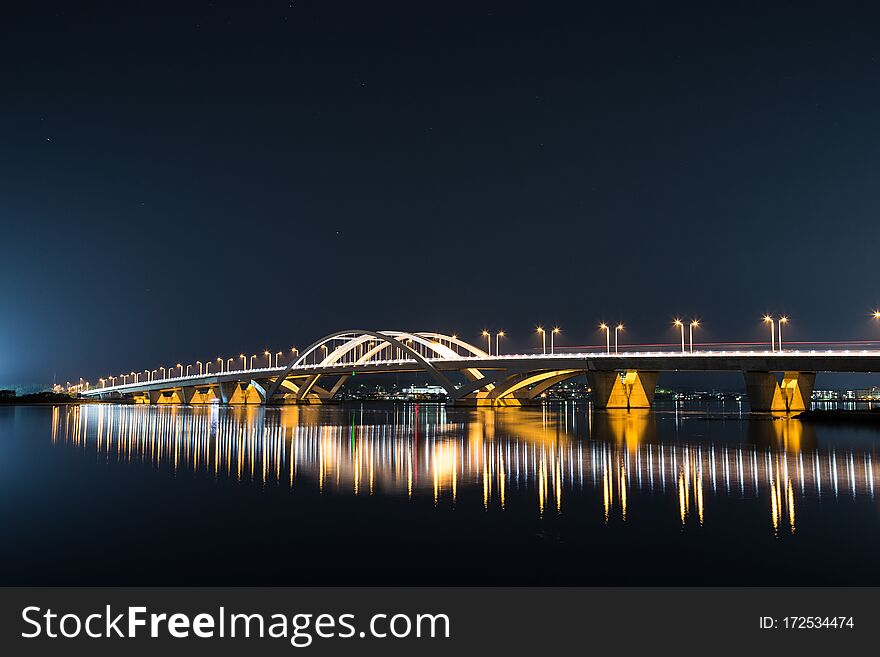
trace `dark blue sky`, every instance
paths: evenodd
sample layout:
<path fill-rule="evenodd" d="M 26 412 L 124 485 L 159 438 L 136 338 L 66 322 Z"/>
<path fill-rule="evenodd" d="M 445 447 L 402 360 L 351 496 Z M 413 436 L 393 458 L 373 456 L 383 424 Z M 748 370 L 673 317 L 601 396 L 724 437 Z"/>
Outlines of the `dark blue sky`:
<path fill-rule="evenodd" d="M 0 22 L 0 275 L 0 382 L 63 380 L 307 343 L 336 328 L 446 329 L 476 341 L 483 326 L 505 329 L 522 348 L 531 344 L 535 323 L 562 325 L 567 343 L 598 342 L 597 320 L 626 321 L 629 341 L 673 341 L 669 323 L 676 314 L 701 316 L 706 340 L 756 340 L 765 336 L 759 318 L 766 311 L 791 314 L 790 340 L 880 338 L 866 314 L 880 299 L 876 262 L 880 228 L 880 33 L 877 14 L 864 3 L 704 3 L 675 7 L 657 3 L 352 3 L 299 1 L 247 3 L 41 3 L 4 10 Z"/>

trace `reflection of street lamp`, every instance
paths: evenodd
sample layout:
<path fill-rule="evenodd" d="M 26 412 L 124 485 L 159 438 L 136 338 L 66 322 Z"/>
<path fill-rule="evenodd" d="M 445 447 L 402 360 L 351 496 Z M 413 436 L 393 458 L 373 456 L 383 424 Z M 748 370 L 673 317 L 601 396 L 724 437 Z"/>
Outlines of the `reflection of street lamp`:
<path fill-rule="evenodd" d="M 554 337 L 555 335 L 560 333 L 561 329 L 557 327 L 554 327 L 551 333 L 551 354 L 555 353 L 554 352 Z"/>
<path fill-rule="evenodd" d="M 684 326 L 683 322 L 679 319 L 675 319 L 673 323 L 674 327 L 680 328 L 681 338 L 681 350 L 683 354 L 685 351 L 685 337 Z"/>
<path fill-rule="evenodd" d="M 605 331 L 606 339 L 606 352 L 610 354 L 610 330 L 607 324 L 603 322 L 599 326 L 600 329 Z"/>
<path fill-rule="evenodd" d="M 505 335 L 504 331 L 499 331 L 496 335 L 496 356 L 500 356 L 500 339 L 501 337 L 505 337 Z"/>
<path fill-rule="evenodd" d="M 624 329 L 624 327 L 622 324 L 618 324 L 615 328 L 615 353 L 618 353 L 618 333 Z"/>
<path fill-rule="evenodd" d="M 778 344 L 779 350 L 781 353 L 783 349 L 782 326 L 783 324 L 787 324 L 789 320 L 786 316 L 782 316 L 778 321 Z"/>
<path fill-rule="evenodd" d="M 769 324 L 770 328 L 771 340 L 771 352 L 775 351 L 775 323 L 773 317 L 766 314 L 763 319 L 765 324 Z"/>
<path fill-rule="evenodd" d="M 690 322 L 690 351 L 693 352 L 694 348 L 693 335 L 694 337 L 694 329 L 700 327 L 700 321 L 695 319 Z"/>
<path fill-rule="evenodd" d="M 487 340 L 487 351 L 489 356 L 491 356 L 491 335 L 487 330 L 483 330 L 482 334 Z"/>
<path fill-rule="evenodd" d="M 537 327 L 536 332 L 541 334 L 542 340 L 542 354 L 546 355 L 546 334 L 545 330 L 541 327 Z"/>

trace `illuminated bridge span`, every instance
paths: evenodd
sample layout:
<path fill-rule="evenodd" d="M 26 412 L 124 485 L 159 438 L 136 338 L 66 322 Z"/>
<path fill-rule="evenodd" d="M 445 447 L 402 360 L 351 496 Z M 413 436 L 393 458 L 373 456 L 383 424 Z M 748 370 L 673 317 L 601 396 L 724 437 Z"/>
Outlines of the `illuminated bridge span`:
<path fill-rule="evenodd" d="M 880 372 L 880 349 L 747 350 L 737 349 L 701 350 L 689 352 L 641 351 L 492 355 L 456 337 L 432 332 L 348 330 L 330 334 L 312 344 L 287 366 L 243 369 L 145 380 L 136 380 L 118 385 L 92 387 L 79 391 L 83 397 L 110 400 L 127 399 L 150 404 L 313 404 L 331 401 L 351 376 L 369 374 L 424 373 L 445 390 L 449 404 L 487 406 L 523 405 L 540 398 L 550 387 L 570 378 L 587 375 L 595 408 L 651 408 L 658 375 L 660 371 L 742 371 L 751 408 L 757 411 L 798 411 L 808 408 L 817 372 Z"/>

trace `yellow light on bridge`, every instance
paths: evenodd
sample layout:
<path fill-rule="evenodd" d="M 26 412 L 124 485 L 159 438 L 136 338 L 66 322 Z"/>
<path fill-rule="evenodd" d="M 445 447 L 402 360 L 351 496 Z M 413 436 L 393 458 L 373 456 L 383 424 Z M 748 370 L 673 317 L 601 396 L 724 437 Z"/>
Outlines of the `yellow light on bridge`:
<path fill-rule="evenodd" d="M 775 351 L 775 325 L 774 318 L 769 315 L 765 315 L 763 319 L 765 324 L 769 324 L 770 328 L 771 338 L 771 351 Z"/>
<path fill-rule="evenodd" d="M 680 329 L 681 339 L 681 350 L 683 354 L 685 351 L 685 342 L 684 323 L 680 318 L 676 318 L 673 322 L 673 326 Z"/>
<path fill-rule="evenodd" d="M 606 353 L 610 353 L 610 331 L 609 327 L 606 323 L 602 322 L 599 326 L 600 330 L 605 331 L 606 341 Z"/>

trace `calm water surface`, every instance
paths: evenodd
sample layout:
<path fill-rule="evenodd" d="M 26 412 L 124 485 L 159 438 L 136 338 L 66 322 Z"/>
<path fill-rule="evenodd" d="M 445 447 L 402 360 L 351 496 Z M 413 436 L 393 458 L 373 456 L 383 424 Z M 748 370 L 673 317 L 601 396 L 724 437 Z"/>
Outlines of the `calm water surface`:
<path fill-rule="evenodd" d="M 566 404 L 535 409 L 469 410 L 414 404 L 390 406 L 360 405 L 272 409 L 115 406 L 0 407 L 0 584 L 728 584 L 880 584 L 876 561 L 880 540 L 878 430 L 855 426 L 827 426 L 744 414 L 738 405 L 675 407 L 650 412 L 593 412 L 589 405 Z"/>

